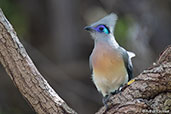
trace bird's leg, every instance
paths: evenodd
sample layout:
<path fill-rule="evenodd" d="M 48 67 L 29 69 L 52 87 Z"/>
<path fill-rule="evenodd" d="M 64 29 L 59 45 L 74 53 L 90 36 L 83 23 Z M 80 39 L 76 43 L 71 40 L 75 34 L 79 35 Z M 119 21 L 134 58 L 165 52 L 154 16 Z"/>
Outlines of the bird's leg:
<path fill-rule="evenodd" d="M 108 95 L 104 96 L 102 100 L 103 103 L 106 108 L 107 111 L 108 108 L 107 101 L 108 103 L 111 96 L 121 92 L 123 87 L 123 85 L 121 85 L 118 89 L 113 92 L 112 92 Z"/>
<path fill-rule="evenodd" d="M 102 100 L 103 103 L 106 108 L 107 110 L 108 108 L 107 102 L 109 101 L 109 100 L 111 96 L 111 94 L 104 96 Z"/>

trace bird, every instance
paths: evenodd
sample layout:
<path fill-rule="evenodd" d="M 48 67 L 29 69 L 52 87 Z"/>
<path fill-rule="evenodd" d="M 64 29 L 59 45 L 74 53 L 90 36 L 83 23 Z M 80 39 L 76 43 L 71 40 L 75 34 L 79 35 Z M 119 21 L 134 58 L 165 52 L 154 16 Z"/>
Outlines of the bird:
<path fill-rule="evenodd" d="M 85 30 L 89 32 L 92 37 L 94 41 L 94 48 L 89 58 L 89 65 L 92 72 L 92 79 L 97 89 L 103 96 L 103 104 L 106 105 L 108 101 L 111 94 L 115 94 L 121 91 L 123 85 L 125 84 L 133 78 L 133 67 L 132 63 L 131 58 L 135 57 L 135 53 L 128 51 L 119 45 L 116 40 L 114 36 L 114 31 L 116 22 L 118 18 L 118 17 L 115 13 L 111 13 L 98 21 L 94 23 L 89 26 L 84 27 Z"/>

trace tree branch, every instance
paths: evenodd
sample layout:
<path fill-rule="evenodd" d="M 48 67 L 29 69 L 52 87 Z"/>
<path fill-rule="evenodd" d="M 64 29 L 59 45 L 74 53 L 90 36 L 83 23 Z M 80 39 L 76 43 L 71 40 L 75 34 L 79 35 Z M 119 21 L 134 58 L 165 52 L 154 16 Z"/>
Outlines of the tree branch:
<path fill-rule="evenodd" d="M 76 112 L 67 106 L 67 105 L 57 94 L 50 86 L 47 82 L 39 72 L 26 52 L 23 46 L 20 42 L 12 26 L 5 17 L 1 9 L 0 10 L 0 61 L 4 67 L 6 71 L 14 83 L 21 93 L 29 102 L 37 113 L 42 114 L 50 114 L 54 113 L 63 114 L 65 113 L 70 114 L 76 114 Z"/>

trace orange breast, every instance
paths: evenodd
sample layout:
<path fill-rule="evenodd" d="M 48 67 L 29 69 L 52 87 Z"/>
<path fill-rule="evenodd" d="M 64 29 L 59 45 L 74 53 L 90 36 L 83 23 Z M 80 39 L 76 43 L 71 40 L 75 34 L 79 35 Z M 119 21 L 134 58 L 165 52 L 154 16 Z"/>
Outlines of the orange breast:
<path fill-rule="evenodd" d="M 122 57 L 122 55 L 118 52 L 116 52 L 118 51 L 113 49 L 109 46 L 104 44 L 100 44 L 102 45 L 96 46 L 96 47 L 93 51 L 92 56 L 92 60 L 93 72 L 94 76 L 99 77 L 103 76 L 103 78 L 105 77 L 107 79 L 112 81 L 113 78 L 115 78 L 115 76 L 125 75 L 126 73 L 125 67 L 124 64 Z"/>

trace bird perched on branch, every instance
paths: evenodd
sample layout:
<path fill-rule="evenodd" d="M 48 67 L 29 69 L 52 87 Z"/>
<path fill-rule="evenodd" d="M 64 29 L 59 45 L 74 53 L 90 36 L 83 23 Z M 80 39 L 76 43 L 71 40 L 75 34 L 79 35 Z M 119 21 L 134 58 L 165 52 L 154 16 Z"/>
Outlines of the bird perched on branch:
<path fill-rule="evenodd" d="M 136 55 L 132 52 L 126 51 L 124 48 L 120 47 L 118 43 L 117 43 L 113 34 L 115 26 L 115 24 L 117 20 L 117 15 L 113 13 L 111 13 L 111 14 L 103 18 L 89 26 L 86 26 L 84 29 L 90 32 L 91 35 L 94 41 L 94 48 L 90 56 L 90 67 L 92 70 L 92 78 L 95 85 L 98 91 L 101 92 L 104 97 L 103 99 L 103 103 L 106 104 L 108 100 L 111 93 L 117 93 L 120 91 L 120 87 L 127 83 L 128 81 L 132 79 L 133 75 L 132 70 L 132 65 L 131 58 L 135 56 Z"/>

